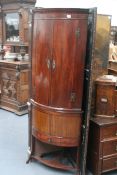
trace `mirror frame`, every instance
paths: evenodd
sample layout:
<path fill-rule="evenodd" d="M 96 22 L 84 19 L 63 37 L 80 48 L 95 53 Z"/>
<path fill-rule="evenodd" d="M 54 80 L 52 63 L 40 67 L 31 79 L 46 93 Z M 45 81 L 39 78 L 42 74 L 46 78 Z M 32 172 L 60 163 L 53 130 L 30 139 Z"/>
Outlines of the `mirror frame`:
<path fill-rule="evenodd" d="M 6 44 L 14 44 L 12 45 L 16 44 L 14 45 L 19 45 L 20 41 L 20 30 L 21 26 L 20 28 L 21 24 L 21 20 L 20 17 L 21 19 L 19 12 L 15 10 L 16 11 L 13 10 L 11 11 L 5 11 L 3 14 L 3 43 Z M 7 14 L 12 14 L 13 13 L 17 13 L 19 18 L 19 41 L 7 41 L 6 36 L 6 19 L 5 19 Z"/>

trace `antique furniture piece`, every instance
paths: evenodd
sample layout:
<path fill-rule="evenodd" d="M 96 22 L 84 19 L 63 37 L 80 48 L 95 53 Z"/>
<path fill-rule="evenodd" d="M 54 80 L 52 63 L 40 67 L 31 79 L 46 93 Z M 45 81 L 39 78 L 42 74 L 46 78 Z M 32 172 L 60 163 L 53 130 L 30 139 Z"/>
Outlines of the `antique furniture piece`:
<path fill-rule="evenodd" d="M 98 117 L 115 117 L 117 114 L 117 89 L 116 91 L 117 85 L 117 77 L 112 75 L 104 75 L 96 79 L 95 83 L 96 85 L 96 97 L 95 101 L 96 99 L 95 110 L 95 115 L 93 116 Z"/>
<path fill-rule="evenodd" d="M 107 74 L 107 68 L 109 57 L 109 49 L 110 39 L 111 23 L 111 17 L 110 15 L 106 15 L 98 14 L 97 17 L 96 25 L 95 42 L 95 53 L 94 60 L 93 64 L 94 64 L 93 68 L 92 72 L 93 70 L 93 78 L 95 82 L 95 79 L 104 74 Z"/>
<path fill-rule="evenodd" d="M 111 40 L 114 45 L 117 45 L 117 26 L 111 26 Z"/>
<path fill-rule="evenodd" d="M 21 115 L 27 113 L 27 104 L 29 93 L 29 83 L 28 79 L 29 71 L 29 62 L 23 62 L 19 61 L 15 62 L 15 61 L 0 60 L 0 67 L 1 85 L 1 94 L 0 103 L 0 107 L 4 109 L 9 110 L 19 115 Z"/>
<path fill-rule="evenodd" d="M 94 83 L 96 79 L 100 76 L 104 74 L 108 74 L 107 65 L 108 65 L 109 55 L 109 50 L 110 38 L 111 22 L 111 17 L 112 16 L 108 15 L 97 14 L 96 26 L 95 39 L 95 43 L 94 56 L 93 65 L 92 74 L 93 82 L 92 86 L 93 90 L 92 97 L 92 108 L 91 112 L 93 116 L 93 114 L 95 109 L 95 85 Z"/>
<path fill-rule="evenodd" d="M 24 46 L 28 46 L 29 42 L 28 38 L 28 34 L 29 30 L 28 29 L 29 13 L 29 9 L 33 8 L 36 1 L 37 0 L 1 0 L 0 3 L 0 11 L 1 9 L 0 16 L 0 43 L 4 44 L 2 45 L 9 44 L 13 46 L 14 53 L 16 49 L 17 51 L 17 47 L 16 46 L 20 45 L 20 42 L 22 42 L 26 45 Z"/>
<path fill-rule="evenodd" d="M 115 60 L 111 60 L 109 61 L 108 70 L 108 74 L 117 76 L 117 60 L 113 61 Z"/>
<path fill-rule="evenodd" d="M 88 169 L 94 174 L 92 175 L 99 175 L 105 172 L 107 172 L 113 170 L 117 170 L 117 118 L 109 119 L 111 118 L 92 118 L 90 122 L 89 139 L 88 149 L 87 164 Z"/>
<path fill-rule="evenodd" d="M 0 44 L 3 48 L 7 45 L 11 47 L 11 52 L 14 53 L 20 53 L 20 50 L 23 43 L 26 52 L 28 55 L 29 41 L 29 17 L 30 9 L 32 9 L 34 7 L 36 0 L 1 0 L 0 3 Z"/>
<path fill-rule="evenodd" d="M 29 159 L 27 162 L 31 159 L 35 159 L 49 166 L 67 170 L 77 170 L 81 171 L 83 175 L 85 174 L 85 169 L 86 149 L 89 117 L 90 109 L 89 110 L 90 103 L 89 98 L 91 90 L 91 82 L 90 78 L 91 66 L 91 59 L 93 56 L 94 16 L 96 12 L 94 9 L 43 9 L 36 9 L 33 11 L 32 22 L 32 52 L 31 87 L 31 95 L 29 103 Z"/>
<path fill-rule="evenodd" d="M 10 66 L 10 70 L 9 67 L 8 68 L 9 73 L 12 67 L 14 70 L 14 74 L 10 73 L 10 80 L 14 79 L 15 76 L 15 72 L 19 71 L 14 67 L 20 67 L 22 71 L 23 70 L 28 69 L 28 65 L 27 61 L 29 57 L 28 55 L 29 49 L 29 42 L 30 38 L 29 31 L 29 18 L 30 10 L 34 7 L 36 0 L 0 0 L 0 60 L 6 60 L 6 62 L 2 62 L 0 63 L 2 70 L 0 71 L 3 71 L 4 67 L 7 71 L 6 66 Z M 28 98 L 23 96 L 21 97 L 25 99 L 22 102 L 23 104 L 16 105 L 14 100 L 13 105 L 8 106 L 8 102 L 3 104 L 3 98 L 5 94 L 1 94 L 1 108 L 6 106 L 6 108 L 12 110 L 12 111 L 16 110 L 18 115 L 19 114 L 24 113 L 21 111 L 27 111 L 24 109 L 28 108 L 25 106 Z M 19 61 L 21 60 L 26 61 L 26 63 L 22 63 L 16 62 L 14 61 Z M 8 48 L 9 46 L 10 50 L 8 54 L 5 48 L 7 47 Z M 0 75 L 0 82 L 4 81 L 3 80 Z M 22 95 L 22 89 L 20 93 L 19 91 L 18 94 Z M 5 92 L 4 91 L 0 89 L 1 93 Z M 8 90 L 7 87 L 9 87 L 7 83 L 6 89 Z M 7 62 L 8 60 L 12 62 Z M 27 74 L 26 72 L 26 76 L 27 78 Z M 20 106 L 24 105 L 24 107 Z M 11 99 L 10 102 L 11 104 Z M 14 105 L 16 106 L 15 108 Z"/>

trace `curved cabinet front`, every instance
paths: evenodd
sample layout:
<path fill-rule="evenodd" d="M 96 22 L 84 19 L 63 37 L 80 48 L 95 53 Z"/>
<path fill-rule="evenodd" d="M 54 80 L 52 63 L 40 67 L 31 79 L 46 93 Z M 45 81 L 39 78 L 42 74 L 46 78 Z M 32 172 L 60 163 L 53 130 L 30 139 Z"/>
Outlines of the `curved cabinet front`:
<path fill-rule="evenodd" d="M 64 111 L 59 112 L 54 110 L 54 108 L 48 109 L 47 110 L 44 108 L 40 107 L 40 105 L 33 105 L 32 103 L 32 133 L 36 138 L 40 140 L 40 141 L 59 146 L 71 147 L 78 146 L 80 145 L 81 135 L 81 129 L 82 117 L 82 113 L 80 112 L 76 112 L 72 111 L 69 113 L 63 110 Z"/>
<path fill-rule="evenodd" d="M 83 106 L 85 99 L 87 103 L 87 98 L 85 98 L 85 94 L 88 94 L 87 87 L 86 88 L 86 92 L 84 95 L 83 92 L 85 91 L 84 86 L 88 86 L 89 69 L 85 70 L 86 68 L 90 68 L 90 60 L 86 56 L 86 50 L 90 51 L 89 47 L 87 47 L 88 21 L 90 14 L 89 9 L 47 9 L 44 8 L 40 9 L 36 9 L 33 11 L 32 22 L 32 47 L 31 58 L 32 56 L 31 65 L 31 95 L 30 100 L 31 104 L 30 113 L 30 125 L 31 123 L 30 132 L 32 137 L 29 138 L 31 141 L 30 147 L 32 152 L 31 158 L 34 158 L 49 166 L 64 169 L 79 169 L 80 162 L 80 149 L 82 146 L 83 134 L 81 138 L 82 124 L 85 116 L 83 114 L 86 105 Z M 86 70 L 88 74 L 86 76 Z M 87 76 L 87 79 L 84 77 Z"/>

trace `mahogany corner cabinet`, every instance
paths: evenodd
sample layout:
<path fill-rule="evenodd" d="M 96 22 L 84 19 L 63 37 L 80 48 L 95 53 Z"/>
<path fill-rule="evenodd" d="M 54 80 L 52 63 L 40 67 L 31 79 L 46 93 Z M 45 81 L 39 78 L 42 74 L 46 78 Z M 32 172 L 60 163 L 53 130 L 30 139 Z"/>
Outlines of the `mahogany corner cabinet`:
<path fill-rule="evenodd" d="M 42 163 L 55 168 L 67 170 L 73 170 L 84 175 L 85 173 L 85 167 L 87 140 L 90 110 L 91 82 L 91 75 L 93 51 L 95 25 L 96 9 L 48 9 L 43 8 L 39 9 L 34 9 L 32 15 L 32 36 L 31 69 L 30 73 L 31 81 L 30 85 L 31 89 L 31 96 L 29 102 L 29 158 L 27 162 L 31 159 L 35 159 Z"/>

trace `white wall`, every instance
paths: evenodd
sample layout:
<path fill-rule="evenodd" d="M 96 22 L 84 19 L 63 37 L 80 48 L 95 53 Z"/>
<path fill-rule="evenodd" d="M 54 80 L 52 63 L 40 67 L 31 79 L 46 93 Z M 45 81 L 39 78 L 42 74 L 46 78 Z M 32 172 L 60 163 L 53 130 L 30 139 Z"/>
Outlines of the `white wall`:
<path fill-rule="evenodd" d="M 103 14 L 112 15 L 112 23 L 110 23 L 114 26 L 117 26 L 117 18 L 116 20 L 117 14 L 117 0 L 37 0 L 36 7 L 54 8 L 84 8 L 97 7 L 97 11 L 99 14 Z"/>

